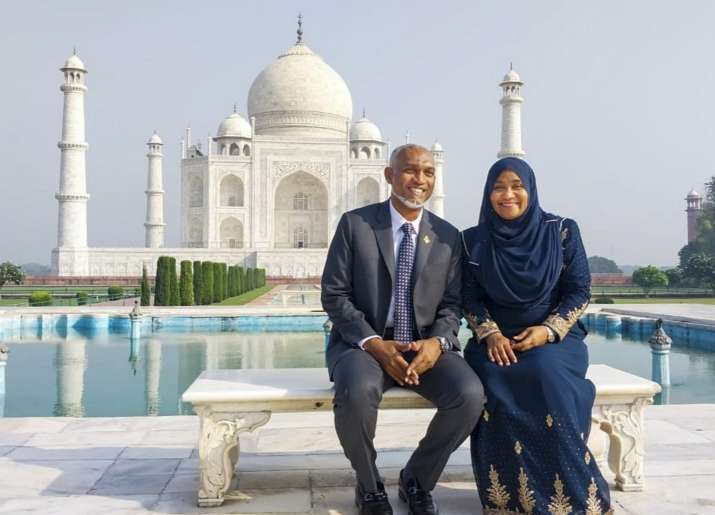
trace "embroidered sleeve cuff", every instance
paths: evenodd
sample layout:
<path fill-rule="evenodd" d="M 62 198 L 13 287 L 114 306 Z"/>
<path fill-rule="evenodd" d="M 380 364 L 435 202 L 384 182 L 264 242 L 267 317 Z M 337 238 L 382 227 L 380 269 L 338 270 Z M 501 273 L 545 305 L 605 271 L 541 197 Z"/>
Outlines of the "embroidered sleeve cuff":
<path fill-rule="evenodd" d="M 578 320 L 588 306 L 588 302 L 585 302 L 584 304 L 569 311 L 563 316 L 558 312 L 551 315 L 545 320 L 543 324 L 553 330 L 557 334 L 559 341 L 566 337 L 571 328 Z"/>
<path fill-rule="evenodd" d="M 478 323 L 477 317 L 473 314 L 465 314 L 465 317 L 469 327 L 474 335 L 480 342 L 482 341 L 492 334 L 501 332 L 498 326 L 491 318 L 486 318 L 482 321 Z"/>

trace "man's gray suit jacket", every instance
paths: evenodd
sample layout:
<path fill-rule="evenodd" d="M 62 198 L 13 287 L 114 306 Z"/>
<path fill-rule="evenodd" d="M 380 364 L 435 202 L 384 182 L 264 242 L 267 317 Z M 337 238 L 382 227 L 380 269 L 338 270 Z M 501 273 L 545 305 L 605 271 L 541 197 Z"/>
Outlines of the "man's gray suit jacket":
<path fill-rule="evenodd" d="M 326 353 L 326 359 L 331 379 L 334 367 L 344 353 L 356 348 L 359 341 L 371 335 L 384 335 L 395 277 L 395 261 L 391 219 L 388 201 L 370 205 L 345 213 L 341 218 L 330 246 L 321 282 L 321 303 L 333 325 Z M 415 333 L 421 339 L 437 336 L 444 336 L 456 351 L 461 348 L 457 338 L 461 317 L 461 271 L 462 245 L 459 231 L 449 223 L 427 210 L 423 210 L 416 246 L 416 252 L 413 270 L 413 298 Z"/>

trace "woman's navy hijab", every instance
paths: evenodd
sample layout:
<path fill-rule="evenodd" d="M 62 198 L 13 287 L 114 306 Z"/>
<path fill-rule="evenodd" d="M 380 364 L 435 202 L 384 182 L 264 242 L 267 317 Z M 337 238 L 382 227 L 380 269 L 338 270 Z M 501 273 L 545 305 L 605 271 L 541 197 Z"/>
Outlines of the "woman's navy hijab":
<path fill-rule="evenodd" d="M 484 189 L 479 220 L 480 237 L 471 257 L 480 265 L 483 278 L 483 283 L 489 297 L 503 306 L 528 308 L 544 302 L 558 282 L 563 262 L 563 255 L 560 238 L 558 218 L 547 215 L 540 207 L 534 172 L 526 162 L 518 158 L 508 157 L 496 162 L 489 171 Z M 498 177 L 505 170 L 512 170 L 518 175 L 528 193 L 528 207 L 521 216 L 513 220 L 505 220 L 498 216 L 491 205 L 490 196 Z"/>

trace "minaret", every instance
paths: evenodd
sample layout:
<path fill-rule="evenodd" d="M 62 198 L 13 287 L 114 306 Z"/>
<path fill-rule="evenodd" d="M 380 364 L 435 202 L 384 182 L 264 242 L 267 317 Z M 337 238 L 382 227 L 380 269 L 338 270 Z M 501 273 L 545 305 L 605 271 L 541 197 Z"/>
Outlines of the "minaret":
<path fill-rule="evenodd" d="M 502 108 L 502 125 L 501 148 L 498 154 L 499 158 L 510 156 L 515 157 L 523 157 L 525 153 L 522 148 L 521 125 L 521 105 L 523 100 L 520 94 L 521 86 L 524 84 L 517 73 L 511 67 L 510 70 L 504 77 L 503 81 L 499 84 L 503 91 L 503 95 L 500 101 Z"/>
<path fill-rule="evenodd" d="M 82 340 L 73 340 L 65 339 L 56 346 L 55 366 L 57 371 L 57 402 L 54 408 L 54 416 L 63 416 L 80 417 L 84 416 L 83 398 L 84 384 L 84 375 L 87 363 L 86 350 L 86 342 Z"/>
<path fill-rule="evenodd" d="M 436 140 L 431 149 L 435 165 L 435 183 L 433 193 L 430 202 L 430 210 L 440 217 L 444 218 L 444 194 L 443 175 L 444 153 L 442 146 Z"/>
<path fill-rule="evenodd" d="M 165 226 L 163 214 L 163 202 L 164 196 L 162 172 L 162 163 L 163 155 L 161 150 L 163 145 L 162 141 L 155 131 L 147 143 L 149 149 L 147 154 L 148 162 L 148 180 L 146 194 L 147 199 L 146 210 L 146 221 L 144 225 L 146 230 L 145 243 L 145 248 L 160 248 L 164 246 L 164 230 Z"/>
<path fill-rule="evenodd" d="M 88 145 L 85 140 L 84 96 L 87 89 L 85 84 L 87 71 L 83 63 L 77 55 L 72 54 L 61 69 L 64 75 L 64 82 L 60 88 L 64 95 L 62 138 L 58 145 L 61 151 L 60 185 L 55 197 L 59 203 L 57 250 L 57 265 L 62 264 L 61 275 L 88 275 L 86 251 L 69 255 L 62 250 L 87 250 L 87 203 L 89 196 L 86 190 L 86 153 Z"/>
<path fill-rule="evenodd" d="M 687 225 L 687 243 L 693 242 L 697 237 L 698 223 L 698 219 L 702 211 L 703 198 L 698 192 L 693 189 L 688 194 L 685 199 L 686 201 Z"/>

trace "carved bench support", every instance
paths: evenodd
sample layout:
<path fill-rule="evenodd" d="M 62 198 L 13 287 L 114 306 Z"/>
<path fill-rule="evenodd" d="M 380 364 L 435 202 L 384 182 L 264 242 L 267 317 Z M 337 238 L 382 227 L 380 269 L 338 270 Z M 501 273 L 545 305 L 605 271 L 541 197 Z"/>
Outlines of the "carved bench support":
<path fill-rule="evenodd" d="M 244 413 L 229 413 L 213 412 L 209 407 L 197 407 L 196 411 L 200 418 L 199 455 L 200 461 L 200 472 L 198 498 L 198 505 L 202 507 L 209 507 L 220 506 L 226 498 L 231 498 L 236 487 L 235 476 L 235 470 L 238 460 L 240 447 L 238 435 L 242 432 L 251 432 L 268 422 L 271 415 L 270 411 Z"/>
<path fill-rule="evenodd" d="M 638 398 L 631 404 L 602 405 L 599 410 L 594 409 L 594 420 L 600 429 L 608 435 L 609 442 L 608 459 L 609 468 L 614 472 L 617 490 L 626 491 L 640 491 L 644 490 L 643 465 L 644 451 L 643 428 L 643 408 L 653 401 L 648 398 Z"/>

